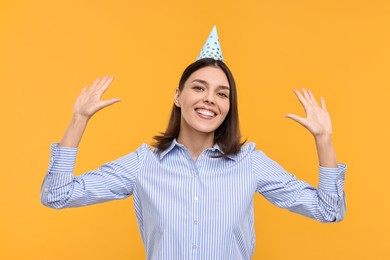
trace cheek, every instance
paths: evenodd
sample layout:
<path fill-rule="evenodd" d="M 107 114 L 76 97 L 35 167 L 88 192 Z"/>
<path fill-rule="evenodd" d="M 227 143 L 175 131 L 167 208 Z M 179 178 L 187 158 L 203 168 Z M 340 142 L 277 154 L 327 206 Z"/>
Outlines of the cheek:
<path fill-rule="evenodd" d="M 230 107 L 230 103 L 226 103 L 225 105 L 224 103 L 223 110 L 223 115 L 225 116 L 229 113 Z"/>

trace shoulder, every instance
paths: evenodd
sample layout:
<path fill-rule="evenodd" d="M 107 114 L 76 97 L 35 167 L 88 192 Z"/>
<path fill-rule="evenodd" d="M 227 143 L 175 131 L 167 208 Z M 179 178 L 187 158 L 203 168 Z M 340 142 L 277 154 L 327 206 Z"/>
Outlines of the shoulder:
<path fill-rule="evenodd" d="M 263 154 L 264 156 L 264 152 L 258 149 L 257 150 L 256 143 L 252 142 L 247 142 L 242 146 L 238 155 L 246 155 Z"/>
<path fill-rule="evenodd" d="M 268 157 L 262 150 L 257 149 L 256 144 L 257 143 L 252 142 L 248 142 L 241 147 L 240 151 L 237 155 L 237 159 L 247 158 L 251 160 L 253 164 L 254 163 L 266 164 L 273 163 L 273 160 Z"/>
<path fill-rule="evenodd" d="M 236 160 L 241 160 L 245 158 L 250 158 L 252 154 L 256 151 L 256 144 L 252 142 L 248 142 L 241 146 L 241 148 L 239 152 L 234 156 Z"/>
<path fill-rule="evenodd" d="M 153 150 L 151 148 L 148 144 L 144 143 L 143 143 L 134 150 L 113 161 L 112 162 L 112 163 L 121 165 L 124 164 L 132 164 L 136 163 L 141 164 L 149 157 L 154 154 Z"/>
<path fill-rule="evenodd" d="M 151 156 L 153 156 L 153 157 L 157 156 L 157 151 L 149 145 L 145 143 L 143 143 L 137 148 L 135 152 L 139 158 L 141 160 L 142 160 Z"/>
<path fill-rule="evenodd" d="M 144 143 L 140 145 L 136 150 L 138 152 L 145 152 L 143 153 L 149 152 L 153 152 L 153 150 L 148 144 Z"/>

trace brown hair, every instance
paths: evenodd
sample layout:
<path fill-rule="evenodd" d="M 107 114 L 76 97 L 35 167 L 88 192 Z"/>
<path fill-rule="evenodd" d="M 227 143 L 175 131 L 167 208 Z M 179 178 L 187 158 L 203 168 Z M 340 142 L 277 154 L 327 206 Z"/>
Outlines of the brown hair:
<path fill-rule="evenodd" d="M 231 72 L 224 62 L 210 58 L 203 58 L 191 64 L 185 69 L 179 82 L 179 90 L 182 91 L 185 83 L 192 73 L 204 67 L 211 66 L 219 68 L 225 73 L 230 85 L 230 93 L 229 97 L 230 107 L 229 111 L 224 121 L 215 131 L 214 142 L 218 144 L 223 152 L 223 154 L 217 157 L 223 157 L 229 155 L 233 155 L 238 153 L 243 143 L 240 142 L 241 135 L 239 126 L 237 96 L 236 85 L 233 76 Z M 173 139 L 178 137 L 180 131 L 181 109 L 174 104 L 173 105 L 167 128 L 165 132 L 153 137 L 157 141 L 153 144 L 157 149 L 159 153 L 163 151 L 169 147 L 173 140 Z"/>

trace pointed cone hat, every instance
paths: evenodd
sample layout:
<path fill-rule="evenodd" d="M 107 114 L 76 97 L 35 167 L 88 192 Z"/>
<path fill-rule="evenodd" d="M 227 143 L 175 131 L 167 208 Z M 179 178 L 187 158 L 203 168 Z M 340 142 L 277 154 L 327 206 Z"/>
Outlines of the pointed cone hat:
<path fill-rule="evenodd" d="M 221 48 L 217 31 L 215 24 L 211 32 L 208 37 L 206 42 L 203 47 L 197 59 L 198 60 L 204 58 L 212 58 L 216 60 L 220 60 L 223 61 L 222 49 Z"/>

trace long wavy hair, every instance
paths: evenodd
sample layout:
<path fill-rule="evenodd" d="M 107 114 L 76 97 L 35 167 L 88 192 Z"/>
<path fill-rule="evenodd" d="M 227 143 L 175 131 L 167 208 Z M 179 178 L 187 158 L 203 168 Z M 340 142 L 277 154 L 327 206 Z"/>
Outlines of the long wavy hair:
<path fill-rule="evenodd" d="M 225 74 L 228 80 L 230 87 L 230 93 L 229 97 L 230 107 L 228 114 L 223 122 L 215 131 L 214 138 L 214 142 L 218 144 L 223 152 L 223 154 L 216 157 L 224 157 L 228 155 L 234 155 L 238 153 L 243 143 L 240 142 L 241 136 L 239 125 L 238 110 L 237 94 L 235 81 L 231 72 L 227 66 L 223 61 L 217 60 L 210 58 L 205 58 L 196 61 L 188 66 L 184 71 L 179 82 L 178 90 L 182 91 L 185 83 L 187 81 L 191 74 L 200 69 L 208 66 L 220 68 Z M 158 135 L 153 137 L 155 141 L 154 145 L 159 153 L 160 153 L 169 147 L 174 139 L 178 137 L 180 131 L 181 115 L 181 108 L 173 104 L 172 110 L 166 131 Z"/>

